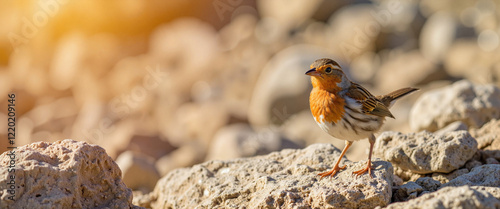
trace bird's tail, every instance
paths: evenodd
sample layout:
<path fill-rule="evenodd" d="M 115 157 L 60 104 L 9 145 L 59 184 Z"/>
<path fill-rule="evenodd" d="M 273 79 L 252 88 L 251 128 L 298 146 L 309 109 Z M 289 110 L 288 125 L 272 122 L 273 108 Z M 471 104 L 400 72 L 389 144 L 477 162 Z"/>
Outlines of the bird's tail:
<path fill-rule="evenodd" d="M 378 98 L 382 103 L 388 107 L 390 107 L 391 106 L 393 101 L 394 101 L 419 89 L 415 88 L 408 87 L 406 88 L 399 89 L 388 94 L 380 96 L 378 96 Z"/>

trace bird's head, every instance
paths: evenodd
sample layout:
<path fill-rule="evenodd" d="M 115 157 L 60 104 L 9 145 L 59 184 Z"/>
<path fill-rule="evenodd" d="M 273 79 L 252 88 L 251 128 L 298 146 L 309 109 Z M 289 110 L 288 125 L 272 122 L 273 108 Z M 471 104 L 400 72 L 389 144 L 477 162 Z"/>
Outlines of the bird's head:
<path fill-rule="evenodd" d="M 319 59 L 313 62 L 310 67 L 311 69 L 304 74 L 311 76 L 312 84 L 314 88 L 320 88 L 329 91 L 334 92 L 332 91 L 337 91 L 343 88 L 347 88 L 350 82 L 349 81 L 338 63 L 332 60 L 327 58 L 322 58 L 324 59 Z"/>

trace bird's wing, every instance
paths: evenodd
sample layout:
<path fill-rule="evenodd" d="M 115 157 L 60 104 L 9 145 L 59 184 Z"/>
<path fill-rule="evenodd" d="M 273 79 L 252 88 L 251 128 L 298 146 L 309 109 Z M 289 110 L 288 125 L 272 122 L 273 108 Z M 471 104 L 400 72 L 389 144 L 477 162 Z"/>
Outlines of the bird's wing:
<path fill-rule="evenodd" d="M 362 104 L 362 109 L 363 113 L 365 113 L 377 116 L 384 117 L 389 117 L 394 118 L 394 117 L 386 105 L 385 105 L 378 99 L 374 96 L 367 90 L 363 87 L 358 84 L 352 82 L 351 86 L 347 92 L 346 95 L 356 100 Z"/>

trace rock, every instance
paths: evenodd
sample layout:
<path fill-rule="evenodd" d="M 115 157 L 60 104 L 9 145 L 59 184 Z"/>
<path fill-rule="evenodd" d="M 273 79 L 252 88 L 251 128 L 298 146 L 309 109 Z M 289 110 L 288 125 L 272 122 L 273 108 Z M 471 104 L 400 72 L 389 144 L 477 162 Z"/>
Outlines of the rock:
<path fill-rule="evenodd" d="M 454 179 L 447 183 L 442 185 L 442 187 L 451 186 L 460 186 L 464 185 L 475 186 L 483 186 L 500 187 L 500 165 L 496 164 L 488 164 L 473 168 L 469 173 L 460 176 Z"/>
<path fill-rule="evenodd" d="M 484 164 L 477 160 L 470 160 L 472 161 L 468 161 L 465 166 L 469 171 L 476 167 L 483 165 Z"/>
<path fill-rule="evenodd" d="M 152 200 L 151 199 L 151 194 L 153 193 L 148 193 L 146 194 L 141 191 L 133 191 L 133 199 L 132 203 L 137 206 L 147 208 L 151 208 L 151 206 L 150 204 Z"/>
<path fill-rule="evenodd" d="M 463 166 L 476 153 L 477 147 L 477 143 L 473 137 L 466 131 L 462 131 L 450 132 L 444 135 L 436 135 L 426 131 L 422 131 L 424 132 L 404 134 L 397 132 L 384 132 L 377 138 L 374 149 L 374 155 L 390 162 L 396 167 L 419 174 L 425 174 L 437 172 L 448 173 Z"/>
<path fill-rule="evenodd" d="M 159 181 L 152 195 L 154 197 L 151 206 L 155 208 L 231 208 L 243 205 L 249 208 L 341 208 L 370 208 L 387 205 L 390 201 L 392 193 L 392 165 L 387 162 L 375 160 L 371 178 L 366 174 L 356 178 L 351 172 L 364 167 L 366 162 L 353 163 L 346 160 L 342 163 L 348 167 L 341 171 L 333 178 L 325 178 L 321 180 L 317 174 L 331 168 L 335 161 L 339 157 L 340 151 L 330 144 L 315 144 L 301 150 L 293 150 L 289 149 L 263 156 L 225 161 L 211 161 L 188 168 L 178 169 L 169 173 Z"/>
<path fill-rule="evenodd" d="M 131 137 L 126 146 L 123 150 L 138 152 L 149 156 L 155 158 L 153 159 L 158 159 L 163 156 L 169 153 L 175 149 L 167 140 L 158 135 L 135 134 Z"/>
<path fill-rule="evenodd" d="M 499 161 L 494 158 L 487 158 L 486 160 L 486 164 L 500 164 Z"/>
<path fill-rule="evenodd" d="M 304 75 L 314 60 L 323 57 L 332 57 L 323 49 L 307 45 L 297 45 L 283 50 L 276 54 L 264 67 L 254 88 L 248 112 L 248 118 L 251 125 L 255 128 L 267 127 L 272 124 L 281 124 L 294 114 L 309 108 L 308 97 L 312 87 L 309 76 Z"/>
<path fill-rule="evenodd" d="M 468 129 L 467 125 L 460 121 L 456 121 L 439 130 L 434 132 L 434 134 L 439 135 L 444 135 L 449 132 L 458 131 L 462 130 L 467 131 Z M 475 136 L 476 140 L 478 139 Z M 472 133 L 470 134 L 474 137 L 472 134 Z M 479 144 L 479 141 L 478 142 Z"/>
<path fill-rule="evenodd" d="M 414 50 L 406 53 L 399 54 L 382 64 L 376 74 L 375 81 L 381 92 L 388 93 L 397 89 L 410 86 L 415 86 L 418 84 L 425 84 L 435 80 L 446 78 L 446 74 L 434 64 L 428 60 L 418 51 Z"/>
<path fill-rule="evenodd" d="M 422 130 L 435 131 L 442 128 L 451 123 L 457 121 L 462 121 L 471 128 L 475 128 L 480 127 L 491 119 L 500 117 L 500 89 L 493 85 L 476 85 L 466 80 L 462 80 L 454 83 L 450 86 L 430 91 L 423 94 L 417 101 L 413 107 L 410 114 L 410 125 L 413 130 Z"/>
<path fill-rule="evenodd" d="M 500 150 L 481 150 L 482 159 L 495 158 L 495 159 L 500 160 Z"/>
<path fill-rule="evenodd" d="M 480 149 L 495 150 L 499 150 L 500 148 L 500 120 L 497 119 L 493 119 L 484 125 L 479 129 L 474 129 L 470 130 L 471 135 L 476 138 L 476 139 L 478 143 L 478 148 Z"/>
<path fill-rule="evenodd" d="M 161 176 L 162 176 L 175 169 L 183 167 L 188 167 L 198 163 L 202 162 L 206 154 L 203 148 L 198 145 L 200 144 L 195 143 L 191 143 L 183 146 L 177 149 L 162 157 L 156 162 L 156 166 Z"/>
<path fill-rule="evenodd" d="M 440 188 L 441 184 L 440 182 L 430 177 L 424 177 L 417 179 L 416 182 L 419 185 L 423 188 L 423 190 L 431 192 L 437 191 Z"/>
<path fill-rule="evenodd" d="M 403 185 L 398 188 L 395 193 L 393 197 L 393 201 L 396 202 L 406 201 L 412 199 L 416 198 L 420 192 L 421 193 L 423 190 L 423 188 L 419 185 L 417 183 L 413 182 L 410 181 Z"/>
<path fill-rule="evenodd" d="M 484 189 L 478 188 L 474 188 L 470 186 L 462 186 L 460 187 L 446 187 L 432 193 L 428 193 L 407 202 L 394 203 L 389 205 L 386 209 L 404 208 L 402 209 L 409 208 L 483 208 L 494 209 L 500 207 L 500 200 Z"/>
<path fill-rule="evenodd" d="M 254 131 L 248 124 L 234 124 L 220 129 L 217 133 L 207 155 L 206 161 L 211 160 L 227 160 L 237 158 L 268 154 L 268 153 L 288 148 L 300 148 L 295 143 L 285 138 L 275 129 L 270 128 L 266 130 L 258 132 Z"/>
<path fill-rule="evenodd" d="M 71 140 L 65 140 L 52 143 L 38 142 L 16 148 L 15 174 L 7 170 L 11 158 L 6 151 L 0 157 L 0 185 L 7 185 L 11 180 L 8 176 L 14 174 L 16 187 L 15 200 L 10 200 L 6 186 L 1 191 L 0 208 L 52 208 L 56 207 L 67 208 L 132 208 L 132 191 L 125 186 L 121 179 L 121 171 L 115 162 L 106 154 L 105 150 L 98 146 Z"/>
<path fill-rule="evenodd" d="M 394 174 L 400 178 L 404 181 L 416 181 L 416 180 L 425 176 L 424 174 L 420 174 L 414 173 L 410 170 L 403 170 L 402 168 L 398 167 L 394 167 Z"/>
<path fill-rule="evenodd" d="M 157 182 L 160 178 L 159 172 L 157 170 L 154 163 L 154 159 L 149 156 L 143 154 L 137 153 L 130 151 L 126 151 L 118 156 L 116 162 L 122 171 L 123 175 L 123 182 L 130 188 L 134 190 L 140 190 L 145 192 L 149 192 L 153 190 Z"/>
<path fill-rule="evenodd" d="M 432 178 L 442 183 L 443 184 L 449 182 L 449 181 L 454 179 L 461 175 L 466 174 L 469 172 L 469 169 L 465 168 L 461 169 L 459 169 L 454 171 L 449 174 L 435 173 L 432 174 Z"/>
<path fill-rule="evenodd" d="M 423 54 L 427 60 L 430 60 L 435 63 L 439 63 L 445 55 L 455 38 L 456 24 L 452 14 L 445 12 L 439 12 L 434 14 L 427 20 L 422 29 L 420 36 L 420 48 Z"/>

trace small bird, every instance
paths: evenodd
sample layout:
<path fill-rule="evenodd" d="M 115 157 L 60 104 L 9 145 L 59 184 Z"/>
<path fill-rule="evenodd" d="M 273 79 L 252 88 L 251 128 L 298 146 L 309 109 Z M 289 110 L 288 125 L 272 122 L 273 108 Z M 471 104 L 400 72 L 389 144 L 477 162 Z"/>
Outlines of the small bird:
<path fill-rule="evenodd" d="M 366 172 L 371 176 L 371 159 L 373 147 L 375 140 L 374 132 L 378 131 L 384 123 L 385 117 L 389 117 L 394 118 L 389 108 L 395 100 L 419 89 L 413 88 L 403 88 L 392 92 L 386 95 L 374 96 L 370 92 L 360 85 L 353 82 L 348 79 L 337 62 L 327 58 L 323 58 L 313 62 L 310 68 L 305 74 L 311 76 L 311 80 L 313 88 L 310 94 L 310 109 L 315 120 L 322 130 L 334 137 L 345 140 L 345 146 L 340 157 L 335 164 L 332 170 L 318 174 L 322 178 L 328 176 L 333 177 L 339 170 L 343 169 L 347 166 L 339 166 L 340 161 L 354 141 L 368 138 L 370 145 L 370 149 L 368 157 L 368 162 L 366 167 L 352 173 L 358 176 Z"/>

